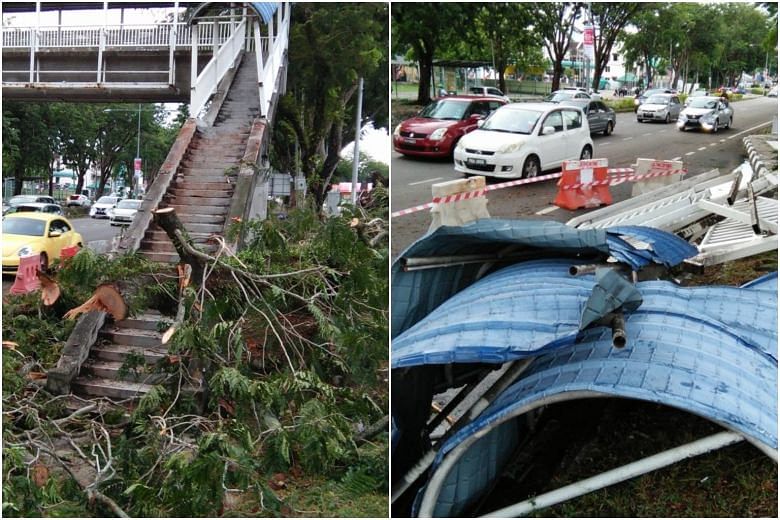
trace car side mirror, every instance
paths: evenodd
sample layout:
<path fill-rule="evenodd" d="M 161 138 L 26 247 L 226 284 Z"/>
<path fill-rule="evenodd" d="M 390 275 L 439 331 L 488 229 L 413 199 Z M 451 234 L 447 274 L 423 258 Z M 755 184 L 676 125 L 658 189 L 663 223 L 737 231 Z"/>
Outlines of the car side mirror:
<path fill-rule="evenodd" d="M 56 238 L 62 236 L 62 232 L 58 230 L 52 230 L 51 232 L 50 230 L 49 237 L 52 238 Z"/>
<path fill-rule="evenodd" d="M 545 126 L 542 131 L 542 135 L 550 135 L 555 133 L 555 127 L 551 126 Z"/>
<path fill-rule="evenodd" d="M 481 118 L 476 121 L 476 124 L 479 129 L 480 128 L 484 126 L 485 120 L 482 118 Z"/>

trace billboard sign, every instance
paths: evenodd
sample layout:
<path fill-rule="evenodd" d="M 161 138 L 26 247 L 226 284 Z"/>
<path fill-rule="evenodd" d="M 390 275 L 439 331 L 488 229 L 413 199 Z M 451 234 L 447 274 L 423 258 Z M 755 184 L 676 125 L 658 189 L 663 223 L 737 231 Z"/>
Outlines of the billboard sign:
<path fill-rule="evenodd" d="M 585 56 L 590 60 L 594 60 L 594 34 L 595 30 L 593 26 L 585 26 L 583 34 L 583 48 Z"/>

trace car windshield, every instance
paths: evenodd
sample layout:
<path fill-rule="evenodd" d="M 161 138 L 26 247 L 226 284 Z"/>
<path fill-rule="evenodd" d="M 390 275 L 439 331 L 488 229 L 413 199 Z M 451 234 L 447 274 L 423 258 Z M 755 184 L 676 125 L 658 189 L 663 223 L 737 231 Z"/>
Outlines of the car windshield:
<path fill-rule="evenodd" d="M 4 234 L 22 235 L 29 236 L 43 236 L 46 222 L 41 220 L 26 218 L 6 218 L 3 222 L 2 230 Z"/>
<path fill-rule="evenodd" d="M 116 203 L 116 199 L 115 197 L 103 196 L 96 202 L 99 204 L 112 204 L 112 205 Z"/>
<path fill-rule="evenodd" d="M 716 108 L 717 104 L 716 100 L 700 97 L 701 98 L 693 99 L 688 107 L 695 108 L 701 108 L 712 109 Z"/>
<path fill-rule="evenodd" d="M 483 94 L 483 88 L 479 87 L 470 87 L 469 92 L 470 90 L 470 93 L 479 95 Z"/>
<path fill-rule="evenodd" d="M 458 120 L 462 119 L 469 105 L 469 101 L 462 100 L 440 100 L 426 106 L 420 113 L 418 117 L 425 118 L 451 120 Z"/>
<path fill-rule="evenodd" d="M 525 134 L 530 134 L 542 113 L 542 112 L 522 108 L 518 109 L 510 108 L 512 109 L 500 109 L 495 111 L 485 122 L 481 128 L 483 130 L 512 133 Z"/>
<path fill-rule="evenodd" d="M 576 93 L 576 91 L 571 91 L 567 92 L 558 92 L 552 93 L 545 97 L 543 101 L 552 102 L 557 102 L 572 99 Z"/>
<path fill-rule="evenodd" d="M 664 105 L 668 103 L 669 98 L 666 97 L 661 95 L 653 95 L 655 96 L 650 96 L 646 101 L 647 104 L 660 104 Z"/>
<path fill-rule="evenodd" d="M 118 202 L 117 208 L 124 209 L 138 209 L 142 201 L 134 199 L 126 199 Z"/>

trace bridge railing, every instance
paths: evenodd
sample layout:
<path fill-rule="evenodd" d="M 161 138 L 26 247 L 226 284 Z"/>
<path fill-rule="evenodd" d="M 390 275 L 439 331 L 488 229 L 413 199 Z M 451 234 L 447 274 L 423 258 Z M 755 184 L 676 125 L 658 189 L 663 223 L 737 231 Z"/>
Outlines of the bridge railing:
<path fill-rule="evenodd" d="M 128 24 L 61 26 L 40 26 L 37 31 L 37 48 L 95 48 L 100 46 L 101 32 L 105 30 L 105 48 L 130 47 L 169 47 L 172 23 L 161 23 L 157 24 Z M 3 27 L 2 48 L 30 48 L 33 43 L 33 36 L 36 32 L 36 27 Z M 214 44 L 214 23 L 200 24 L 198 38 L 198 46 L 211 49 Z M 176 47 L 191 47 L 191 27 L 183 23 L 176 23 Z M 229 39 L 237 22 L 221 21 L 217 24 L 217 34 L 216 43 L 221 46 Z"/>

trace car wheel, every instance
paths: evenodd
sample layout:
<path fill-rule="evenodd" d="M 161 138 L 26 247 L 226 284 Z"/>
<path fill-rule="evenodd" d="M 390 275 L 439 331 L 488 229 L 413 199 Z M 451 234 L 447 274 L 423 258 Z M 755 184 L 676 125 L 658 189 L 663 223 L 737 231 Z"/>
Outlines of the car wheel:
<path fill-rule="evenodd" d="M 611 135 L 611 134 L 613 130 L 613 123 L 610 121 L 608 121 L 607 125 L 604 131 L 604 135 L 608 136 Z"/>
<path fill-rule="evenodd" d="M 46 254 L 47 253 L 41 252 L 40 255 L 40 263 L 39 270 L 44 273 L 47 272 L 48 268 L 48 258 Z"/>
<path fill-rule="evenodd" d="M 671 120 L 670 115 L 671 114 L 667 113 L 665 118 L 664 121 L 666 124 L 670 123 Z"/>
<path fill-rule="evenodd" d="M 642 123 L 644 122 L 644 120 L 639 118 L 637 118 L 637 122 Z"/>
<path fill-rule="evenodd" d="M 733 118 L 729 118 L 729 119 L 725 127 L 725 129 L 730 129 L 733 122 Z"/>
<path fill-rule="evenodd" d="M 720 120 L 716 119 L 713 126 L 713 133 L 717 133 L 719 130 L 719 121 Z"/>
<path fill-rule="evenodd" d="M 540 174 L 540 165 L 539 160 L 536 156 L 532 155 L 525 159 L 522 170 L 522 178 L 533 178 Z"/>
<path fill-rule="evenodd" d="M 583 149 L 580 156 L 580 160 L 584 160 L 591 159 L 592 157 L 592 150 L 590 146 L 586 145 Z"/>

